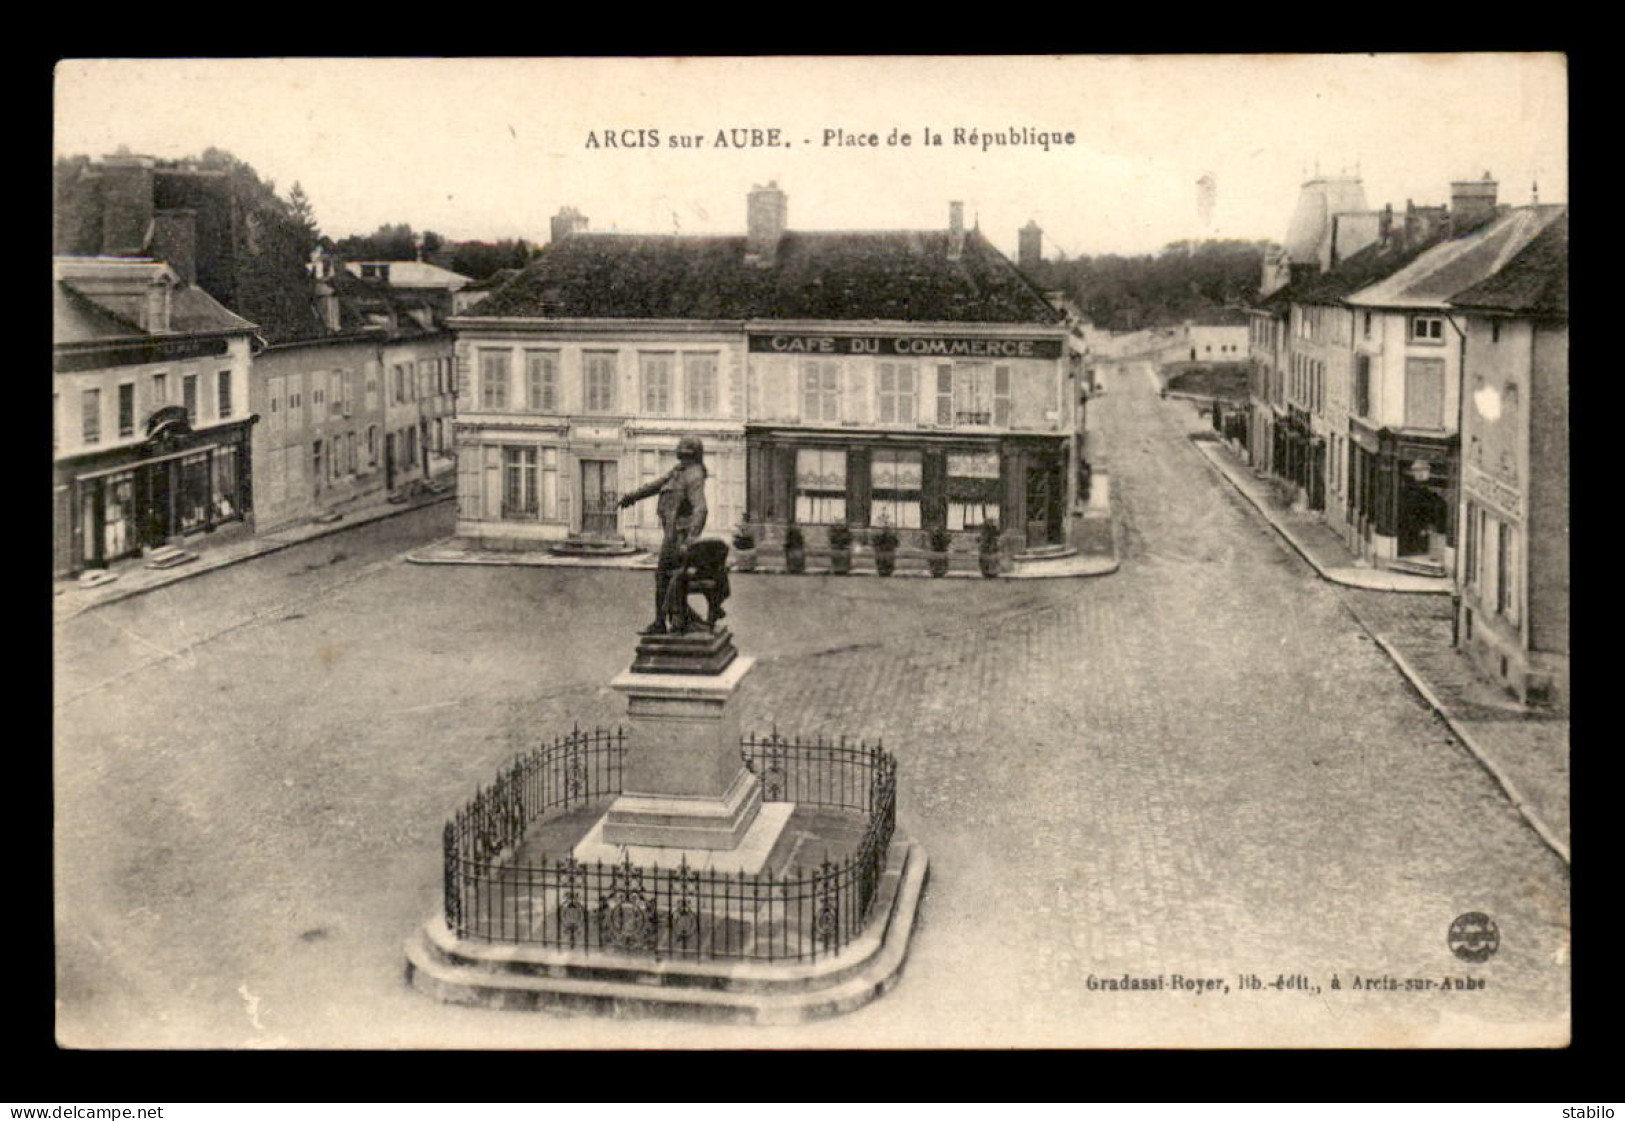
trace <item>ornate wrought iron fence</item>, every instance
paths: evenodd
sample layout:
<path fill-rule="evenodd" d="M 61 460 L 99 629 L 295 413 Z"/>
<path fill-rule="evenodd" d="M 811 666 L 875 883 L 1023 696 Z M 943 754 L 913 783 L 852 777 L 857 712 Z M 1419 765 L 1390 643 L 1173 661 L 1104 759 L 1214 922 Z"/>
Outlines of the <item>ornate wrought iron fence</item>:
<path fill-rule="evenodd" d="M 579 805 L 619 791 L 624 732 L 576 732 L 517 760 L 451 820 L 445 828 L 445 919 L 457 937 L 575 949 L 702 958 L 811 961 L 837 953 L 861 932 L 875 900 L 895 826 L 896 766 L 893 756 L 861 741 L 748 736 L 741 744 L 743 761 L 762 779 L 764 799 L 862 815 L 862 835 L 850 852 L 812 867 L 730 875 L 691 868 L 684 859 L 673 867 L 576 861 L 572 856 L 526 863 L 514 858 L 527 828 L 550 809 Z"/>

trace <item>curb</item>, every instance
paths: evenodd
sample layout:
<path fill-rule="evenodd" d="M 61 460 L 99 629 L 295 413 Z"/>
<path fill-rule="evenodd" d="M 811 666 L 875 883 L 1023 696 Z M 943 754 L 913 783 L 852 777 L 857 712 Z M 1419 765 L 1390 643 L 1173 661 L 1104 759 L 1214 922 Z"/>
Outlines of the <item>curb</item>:
<path fill-rule="evenodd" d="M 93 610 L 158 590 L 186 580 L 346 531 L 455 499 L 455 494 L 445 494 L 417 504 L 401 504 L 396 508 L 376 511 L 363 518 L 353 520 L 347 519 L 323 527 L 318 531 L 296 539 L 280 541 L 261 540 L 260 546 L 239 556 L 220 558 L 214 563 L 189 566 L 169 579 L 145 586 L 122 589 L 57 617 L 55 623 L 65 622 Z"/>
<path fill-rule="evenodd" d="M 1571 866 L 1569 846 L 1531 809 L 1513 782 L 1482 748 L 1463 724 L 1452 716 L 1448 709 L 1423 678 L 1396 647 L 1345 605 L 1345 609 L 1396 665 L 1401 673 L 1440 717 L 1479 763 L 1498 783 L 1515 808 L 1542 840 L 1567 866 Z"/>
<path fill-rule="evenodd" d="M 1526 800 L 1511 779 L 1492 759 L 1463 724 L 1455 718 L 1422 676 L 1395 646 L 1372 627 L 1345 603 L 1344 609 L 1391 660 L 1403 676 L 1450 729 L 1471 755 L 1494 779 L 1519 813 L 1543 841 L 1567 866 L 1571 866 L 1569 847 L 1556 834 L 1528 805 Z M 1398 594 L 1445 594 L 1441 592 L 1398 589 L 1371 589 L 1332 579 L 1303 549 L 1214 459 L 1192 441 L 1193 449 L 1264 517 L 1265 521 L 1324 579 L 1339 586 L 1367 590 L 1391 591 Z"/>
<path fill-rule="evenodd" d="M 1449 595 L 1449 588 L 1403 588 L 1375 587 L 1338 578 L 1332 575 L 1315 560 L 1292 532 L 1273 518 L 1267 509 L 1200 445 L 1206 442 L 1187 438 L 1190 445 L 1209 467 L 1259 512 L 1265 521 L 1323 580 L 1336 585 L 1360 590 L 1403 595 Z"/>

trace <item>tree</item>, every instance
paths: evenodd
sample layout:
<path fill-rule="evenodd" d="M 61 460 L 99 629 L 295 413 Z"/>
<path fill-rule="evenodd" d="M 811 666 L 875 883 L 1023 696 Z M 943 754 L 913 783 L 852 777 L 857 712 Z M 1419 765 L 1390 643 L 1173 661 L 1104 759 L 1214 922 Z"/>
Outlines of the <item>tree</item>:
<path fill-rule="evenodd" d="M 296 181 L 290 191 L 288 201 L 289 215 L 305 244 L 305 257 L 309 255 L 323 241 L 314 210 L 300 183 Z"/>

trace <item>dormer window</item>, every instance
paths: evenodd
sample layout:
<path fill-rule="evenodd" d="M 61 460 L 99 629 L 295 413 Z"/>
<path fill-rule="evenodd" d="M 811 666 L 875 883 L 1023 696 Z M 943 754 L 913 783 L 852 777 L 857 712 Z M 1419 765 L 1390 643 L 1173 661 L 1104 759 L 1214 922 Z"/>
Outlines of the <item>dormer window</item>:
<path fill-rule="evenodd" d="M 1444 342 L 1444 322 L 1442 317 L 1417 315 L 1410 319 L 1410 341 L 1431 343 Z"/>

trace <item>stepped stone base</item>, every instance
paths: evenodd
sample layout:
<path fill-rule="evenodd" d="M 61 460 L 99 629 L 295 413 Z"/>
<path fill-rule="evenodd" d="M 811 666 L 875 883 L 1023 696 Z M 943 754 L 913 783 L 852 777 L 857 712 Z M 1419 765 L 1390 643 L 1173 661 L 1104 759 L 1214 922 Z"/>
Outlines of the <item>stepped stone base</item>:
<path fill-rule="evenodd" d="M 592 557 L 632 555 L 644 551 L 620 538 L 609 538 L 571 537 L 549 546 L 548 551 L 554 555 L 567 556 L 588 556 Z"/>
<path fill-rule="evenodd" d="M 671 849 L 732 850 L 744 844 L 763 805 L 760 780 L 741 765 L 724 796 L 623 793 L 617 797 L 597 827 L 602 842 L 610 846 L 645 846 Z M 659 861 L 666 866 L 676 863 L 676 853 Z"/>
<path fill-rule="evenodd" d="M 925 851 L 899 833 L 892 843 L 869 923 L 859 936 L 835 957 L 808 962 L 662 959 L 612 951 L 582 951 L 456 939 L 438 913 L 406 942 L 405 979 L 410 986 L 446 1002 L 506 1010 L 579 1011 L 611 1016 L 640 1016 L 780 1024 L 824 1018 L 852 1011 L 889 991 L 901 976 L 929 868 Z"/>

